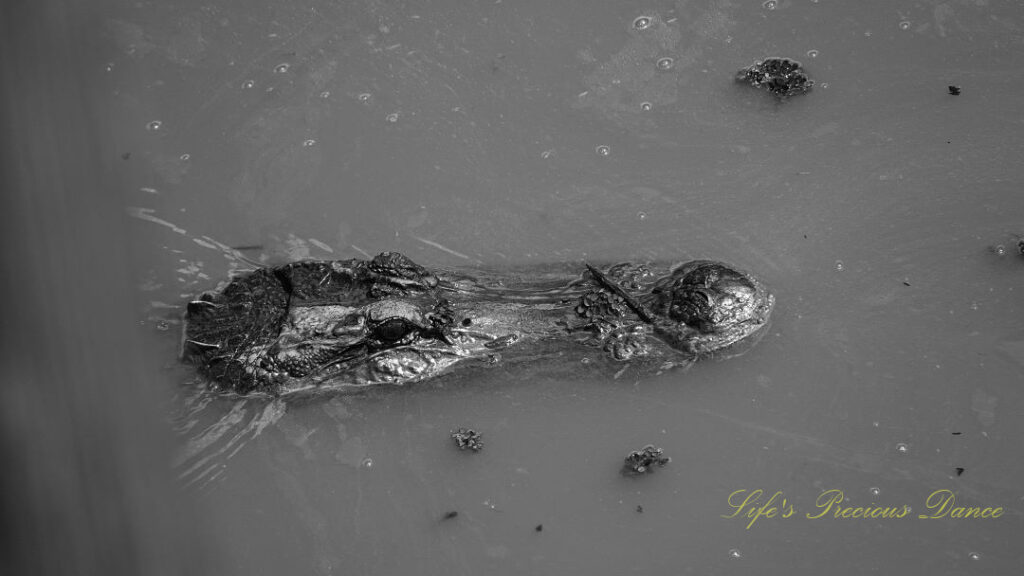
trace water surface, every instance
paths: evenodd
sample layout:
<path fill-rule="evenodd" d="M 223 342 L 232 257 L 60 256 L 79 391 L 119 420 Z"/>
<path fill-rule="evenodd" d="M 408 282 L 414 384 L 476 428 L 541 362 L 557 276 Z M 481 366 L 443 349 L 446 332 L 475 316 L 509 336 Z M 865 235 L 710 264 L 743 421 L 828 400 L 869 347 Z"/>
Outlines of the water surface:
<path fill-rule="evenodd" d="M 1023 258 L 1013 253 L 1014 234 L 1024 233 L 1021 109 L 1024 12 L 1015 3 L 994 1 L 546 2 L 220 2 L 141 6 L 124 3 L 105 18 L 110 57 L 95 66 L 117 120 L 112 129 L 130 213 L 146 321 L 180 387 L 173 412 L 182 443 L 176 470 L 224 537 L 224 554 L 236 572 L 253 574 L 794 573 L 996 573 L 1021 564 L 1023 464 L 1017 453 L 1024 402 Z M 399 388 L 289 399 L 211 397 L 174 358 L 181 302 L 257 262 L 362 257 L 394 249 L 429 267 L 522 266 L 580 262 L 723 260 L 758 273 L 778 296 L 772 332 L 746 356 L 650 378 L 572 366 L 511 365 Z M 816 83 L 813 92 L 783 102 L 732 81 L 734 71 L 768 55 L 800 59 Z M 731 492 L 781 490 L 796 512 L 791 518 L 727 519 Z M 901 519 L 806 518 L 820 493 L 842 489 L 848 506 L 911 506 Z M 965 505 L 1004 508 L 998 519 L 918 519 L 931 492 L 946 489 Z M 650 442 L 674 460 L 647 478 L 624 478 L 617 473 L 623 455 Z M 484 432 L 487 447 L 479 454 L 459 453 L 448 440 L 449 429 L 466 424 Z"/>

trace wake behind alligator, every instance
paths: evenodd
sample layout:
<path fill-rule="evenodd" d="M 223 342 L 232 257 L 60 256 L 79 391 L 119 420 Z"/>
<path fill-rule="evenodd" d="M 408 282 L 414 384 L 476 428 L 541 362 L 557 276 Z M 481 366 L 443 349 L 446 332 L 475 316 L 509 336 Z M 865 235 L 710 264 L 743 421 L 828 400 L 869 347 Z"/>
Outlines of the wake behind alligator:
<path fill-rule="evenodd" d="M 471 274 L 428 270 L 400 254 L 387 251 L 370 260 L 306 261 L 259 269 L 231 281 L 222 290 L 205 294 L 187 305 L 182 357 L 195 364 L 216 389 L 243 394 L 258 392 L 277 394 L 316 387 L 342 387 L 408 383 L 430 378 L 469 362 L 500 363 L 502 354 L 534 354 L 563 345 L 596 347 L 612 362 L 628 362 L 657 369 L 690 364 L 702 358 L 734 356 L 747 350 L 765 333 L 775 299 L 759 279 L 720 262 L 700 260 L 661 270 L 642 265 L 622 264 L 601 270 L 587 264 L 577 279 L 557 285 L 542 276 Z"/>

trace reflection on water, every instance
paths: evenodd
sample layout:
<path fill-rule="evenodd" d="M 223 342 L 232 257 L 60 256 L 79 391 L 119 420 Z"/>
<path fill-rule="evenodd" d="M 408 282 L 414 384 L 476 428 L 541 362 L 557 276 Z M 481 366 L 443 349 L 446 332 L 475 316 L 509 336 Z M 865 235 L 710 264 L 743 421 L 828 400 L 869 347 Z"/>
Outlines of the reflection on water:
<path fill-rule="evenodd" d="M 804 566 L 850 566 L 849 572 L 959 573 L 978 566 L 995 571 L 1020 564 L 1022 462 L 1016 456 L 1024 359 L 1019 286 L 1024 262 L 1013 249 L 1022 225 L 1019 96 L 1024 90 L 1017 54 L 1024 19 L 1012 4 L 966 0 L 839 2 L 800 1 L 656 0 L 641 6 L 619 2 L 434 2 L 429 8 L 372 2 L 261 2 L 170 3 L 144 11 L 124 3 L 104 15 L 108 50 L 90 67 L 112 110 L 110 164 L 124 180 L 150 338 L 173 358 L 178 306 L 242 270 L 299 259 L 367 257 L 384 250 L 400 250 L 425 266 L 507 267 L 579 262 L 725 260 L 763 276 L 779 299 L 772 332 L 747 356 L 654 377 L 603 371 L 600 364 L 521 363 L 400 388 L 284 399 L 211 397 L 184 367 L 170 370 L 182 383 L 171 412 L 182 441 L 175 472 L 231 539 L 221 549 L 235 570 L 256 573 L 551 573 L 792 571 L 794 552 Z M 826 490 L 842 489 L 851 506 L 908 504 L 918 513 L 933 490 L 951 489 L 968 505 L 1005 507 L 1004 518 L 972 521 L 761 519 L 751 530 L 722 518 L 730 492 L 757 488 L 782 491 L 804 511 Z M 814 92 L 784 101 L 732 81 L 736 71 L 770 55 L 800 60 L 816 83 Z M 625 454 L 650 442 L 665 449 L 673 462 L 649 477 L 627 480 L 616 473 Z M 477 455 L 454 450 L 447 433 L 461 425 L 483 431 L 488 445 Z"/>

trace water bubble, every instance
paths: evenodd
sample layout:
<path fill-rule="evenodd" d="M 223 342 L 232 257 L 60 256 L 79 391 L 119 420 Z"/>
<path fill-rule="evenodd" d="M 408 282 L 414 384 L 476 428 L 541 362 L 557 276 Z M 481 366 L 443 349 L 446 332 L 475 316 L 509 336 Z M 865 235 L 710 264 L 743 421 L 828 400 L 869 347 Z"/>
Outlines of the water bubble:
<path fill-rule="evenodd" d="M 303 140 L 302 146 L 305 147 L 310 147 L 315 145 L 317 140 L 313 139 L 308 139 L 304 141 Z"/>
<path fill-rule="evenodd" d="M 835 265 L 836 270 L 838 271 L 842 271 L 845 269 L 844 264 L 841 260 L 836 260 Z"/>
<path fill-rule="evenodd" d="M 640 105 L 640 109 L 643 111 L 650 111 L 652 108 L 652 104 L 649 102 L 642 102 Z"/>
<path fill-rule="evenodd" d="M 737 549 L 733 548 L 728 551 L 730 557 L 734 558 L 738 558 L 742 557 L 742 553 Z"/>
<path fill-rule="evenodd" d="M 908 445 L 904 443 L 898 443 L 896 446 L 896 450 L 901 453 L 907 453 L 909 449 Z"/>
<path fill-rule="evenodd" d="M 169 330 L 170 327 L 167 321 L 158 321 L 156 324 L 156 329 L 161 331 L 165 331 Z"/>
<path fill-rule="evenodd" d="M 656 66 L 658 70 L 665 71 L 671 70 L 674 67 L 675 63 L 674 59 L 670 57 L 663 57 L 656 62 Z"/>
<path fill-rule="evenodd" d="M 972 560 L 979 560 L 981 556 L 978 552 L 972 552 L 968 554 L 968 558 Z"/>
<path fill-rule="evenodd" d="M 365 458 L 361 461 L 360 466 L 366 468 L 372 468 L 374 464 L 373 460 L 371 458 L 367 457 L 368 458 Z"/>
<path fill-rule="evenodd" d="M 146 130 L 151 131 L 156 131 L 160 130 L 162 126 L 162 122 L 159 120 L 153 120 L 146 124 Z"/>
<path fill-rule="evenodd" d="M 583 357 L 580 361 L 583 364 L 589 364 L 592 362 L 590 358 Z"/>
<path fill-rule="evenodd" d="M 598 145 L 595 150 L 598 155 L 606 157 L 610 155 L 610 147 L 606 145 Z"/>
<path fill-rule="evenodd" d="M 329 98 L 331 94 L 330 91 L 325 91 L 320 92 L 319 96 L 321 99 L 325 99 Z"/>
<path fill-rule="evenodd" d="M 647 216 L 647 214 L 645 212 L 641 211 L 637 213 L 638 218 L 642 220 L 646 218 Z"/>
<path fill-rule="evenodd" d="M 640 16 L 634 20 L 632 25 L 634 29 L 638 30 L 644 30 L 651 27 L 653 21 L 651 17 L 645 16 Z"/>
<path fill-rule="evenodd" d="M 1005 245 L 999 244 L 1000 245 L 996 245 L 993 249 L 996 255 L 1000 256 L 1004 256 L 1006 253 L 1006 249 Z"/>
<path fill-rule="evenodd" d="M 822 83 L 821 86 L 822 89 L 826 89 L 830 86 L 829 85 L 826 81 L 826 83 Z"/>
<path fill-rule="evenodd" d="M 397 122 L 399 118 L 399 114 L 396 112 L 394 112 L 387 115 L 386 118 L 387 121 L 393 123 Z"/>
<path fill-rule="evenodd" d="M 777 0 L 767 0 L 761 5 L 767 10 L 775 10 L 777 7 Z"/>
<path fill-rule="evenodd" d="M 872 487 L 868 490 L 872 495 L 877 496 L 880 494 L 880 489 L 876 487 Z"/>
<path fill-rule="evenodd" d="M 906 30 L 910 29 L 912 23 L 906 20 L 905 20 L 900 22 L 898 26 L 902 30 Z"/>
<path fill-rule="evenodd" d="M 290 66 L 290 64 L 286 63 L 281 63 L 274 67 L 274 72 L 277 73 L 282 74 L 280 73 L 285 73 L 289 70 Z"/>
<path fill-rule="evenodd" d="M 815 58 L 819 56 L 819 51 L 815 49 L 812 49 L 807 51 L 807 56 L 811 58 Z"/>
<path fill-rule="evenodd" d="M 113 62 L 109 62 L 106 64 L 106 68 L 105 68 L 107 72 L 111 72 L 112 71 L 114 67 L 114 63 Z"/>
<path fill-rule="evenodd" d="M 186 153 L 184 154 L 183 154 L 178 158 L 182 161 L 186 161 L 190 160 L 190 154 Z"/>
<path fill-rule="evenodd" d="M 247 79 L 242 85 L 242 89 L 250 89 L 254 87 L 255 85 L 255 81 L 251 79 Z"/>
<path fill-rule="evenodd" d="M 372 95 L 369 93 L 362 93 L 357 96 L 357 98 L 360 102 L 367 103 L 372 99 Z"/>

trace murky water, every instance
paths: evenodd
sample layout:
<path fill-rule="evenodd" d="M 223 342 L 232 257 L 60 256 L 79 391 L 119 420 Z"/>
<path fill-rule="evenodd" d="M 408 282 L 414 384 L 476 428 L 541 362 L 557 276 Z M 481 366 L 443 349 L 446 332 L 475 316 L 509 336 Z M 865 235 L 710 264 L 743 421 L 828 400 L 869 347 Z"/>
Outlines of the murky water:
<path fill-rule="evenodd" d="M 1021 565 L 1023 463 L 1016 447 L 1024 429 L 1024 305 L 1021 296 L 1024 263 L 1013 235 L 1024 233 L 1021 108 L 1024 11 L 1015 2 L 838 0 L 590 2 L 221 2 L 146 6 L 124 3 L 105 19 L 110 55 L 94 69 L 117 119 L 111 130 L 133 231 L 144 317 L 181 386 L 171 411 L 182 442 L 177 469 L 183 486 L 207 509 L 230 566 L 249 574 L 797 573 L 996 573 Z M 362 257 L 394 249 L 429 267 L 517 266 L 567 262 L 724 260 L 760 274 L 778 296 L 772 332 L 747 356 L 651 378 L 571 366 L 515 365 L 393 389 L 285 400 L 212 398 L 174 358 L 181 302 L 257 262 Z M 731 80 L 736 70 L 768 55 L 800 59 L 816 83 L 813 92 L 783 102 Z M 911 507 L 904 518 L 813 518 L 817 497 L 841 489 L 845 506 Z M 919 519 L 935 490 L 952 490 L 959 505 L 1004 508 L 997 519 Z M 759 489 L 786 499 L 775 518 L 731 518 L 730 494 Z M 664 448 L 672 463 L 641 479 L 617 474 L 624 455 L 650 442 Z M 460 425 L 483 431 L 487 447 L 477 455 L 455 451 L 447 432 Z"/>

